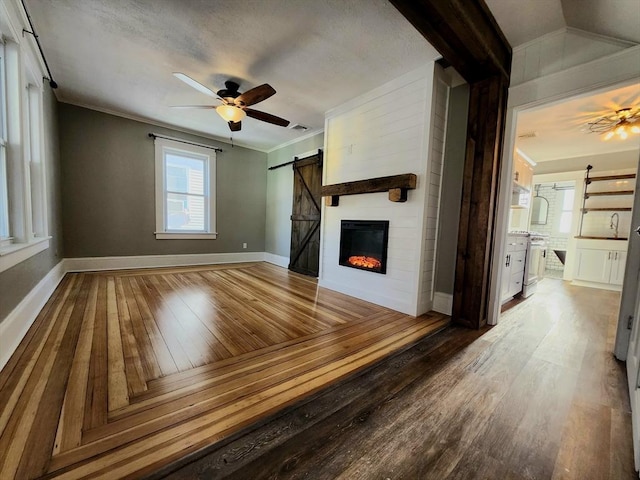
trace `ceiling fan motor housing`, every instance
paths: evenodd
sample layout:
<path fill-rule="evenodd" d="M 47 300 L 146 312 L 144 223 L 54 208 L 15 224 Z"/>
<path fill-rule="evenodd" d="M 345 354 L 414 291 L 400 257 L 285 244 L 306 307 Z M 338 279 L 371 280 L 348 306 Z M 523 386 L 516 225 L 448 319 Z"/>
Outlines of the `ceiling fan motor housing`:
<path fill-rule="evenodd" d="M 240 93 L 238 90 L 239 84 L 233 81 L 229 80 L 225 82 L 225 89 L 222 89 L 217 92 L 218 96 L 224 99 L 234 99 L 240 95 Z"/>

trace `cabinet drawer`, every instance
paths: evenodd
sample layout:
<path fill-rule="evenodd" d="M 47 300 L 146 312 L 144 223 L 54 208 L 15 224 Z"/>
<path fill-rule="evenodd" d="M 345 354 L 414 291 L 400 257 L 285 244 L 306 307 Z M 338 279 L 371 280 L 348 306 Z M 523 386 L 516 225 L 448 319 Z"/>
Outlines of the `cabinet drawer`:
<path fill-rule="evenodd" d="M 523 279 L 524 277 L 523 272 L 518 272 L 512 274 L 510 278 L 509 293 L 512 296 L 522 291 L 523 285 Z"/>
<path fill-rule="evenodd" d="M 507 237 L 507 245 L 506 252 L 526 251 L 528 240 L 526 237 Z"/>
<path fill-rule="evenodd" d="M 515 251 L 510 254 L 511 258 L 511 273 L 513 274 L 519 272 L 523 272 L 525 267 L 526 251 Z"/>

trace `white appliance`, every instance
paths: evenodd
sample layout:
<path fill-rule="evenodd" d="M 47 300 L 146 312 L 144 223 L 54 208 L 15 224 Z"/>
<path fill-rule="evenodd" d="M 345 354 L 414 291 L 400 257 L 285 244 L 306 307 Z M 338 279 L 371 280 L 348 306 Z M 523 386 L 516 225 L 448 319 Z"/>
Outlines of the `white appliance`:
<path fill-rule="evenodd" d="M 529 233 L 525 266 L 523 288 L 522 294 L 525 299 L 531 296 L 536 290 L 538 282 L 543 278 L 546 264 L 546 252 L 548 236 L 534 232 Z"/>

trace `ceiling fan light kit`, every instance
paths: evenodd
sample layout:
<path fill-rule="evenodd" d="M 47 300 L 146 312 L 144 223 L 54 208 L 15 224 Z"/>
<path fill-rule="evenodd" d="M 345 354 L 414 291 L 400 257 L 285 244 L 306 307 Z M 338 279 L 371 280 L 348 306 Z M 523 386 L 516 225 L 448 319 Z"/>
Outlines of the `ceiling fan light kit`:
<path fill-rule="evenodd" d="M 241 121 L 247 116 L 265 122 L 276 125 L 285 127 L 289 125 L 289 121 L 271 114 L 248 108 L 250 106 L 260 102 L 269 98 L 277 92 L 269 84 L 263 84 L 253 88 L 243 93 L 238 92 L 239 84 L 231 80 L 227 80 L 224 88 L 215 93 L 211 90 L 185 74 L 175 71 L 174 76 L 193 88 L 203 93 L 218 99 L 223 103 L 218 106 L 203 105 L 177 106 L 172 108 L 213 108 L 228 124 L 231 131 L 233 132 L 241 130 Z"/>
<path fill-rule="evenodd" d="M 225 104 L 219 106 L 215 108 L 216 112 L 227 122 L 238 122 L 244 119 L 246 115 L 245 111 L 235 106 Z"/>
<path fill-rule="evenodd" d="M 633 124 L 640 119 L 640 108 L 624 108 L 618 110 L 613 114 L 600 117 L 587 124 L 587 133 L 593 133 L 604 134 L 603 140 L 609 140 L 616 136 L 621 140 L 625 140 L 632 134 L 640 134 L 640 126 Z"/>

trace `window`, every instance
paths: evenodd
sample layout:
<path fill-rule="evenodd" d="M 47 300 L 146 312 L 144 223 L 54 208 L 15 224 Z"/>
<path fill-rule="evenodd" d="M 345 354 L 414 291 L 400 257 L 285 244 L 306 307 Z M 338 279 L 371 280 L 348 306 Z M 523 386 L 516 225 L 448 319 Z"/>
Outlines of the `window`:
<path fill-rule="evenodd" d="M 7 140 L 7 130 L 6 126 L 7 122 L 6 101 L 5 58 L 4 44 L 0 42 L 0 246 L 8 244 L 10 240 L 8 200 L 8 186 L 6 150 Z"/>
<path fill-rule="evenodd" d="M 575 189 L 571 188 L 562 191 L 562 195 L 560 205 L 558 228 L 558 232 L 564 234 L 568 234 L 571 232 L 573 212 L 573 207 L 575 195 Z"/>
<path fill-rule="evenodd" d="M 216 159 L 214 150 L 182 143 L 170 140 L 157 138 L 155 142 L 156 178 L 156 239 L 189 239 L 216 238 L 215 223 L 215 185 Z"/>
<path fill-rule="evenodd" d="M 48 212 L 46 188 L 46 158 L 44 149 L 43 76 L 36 46 L 27 36 L 12 33 L 23 31 L 22 19 L 17 16 L 9 15 L 3 10 L 0 20 L 0 273 L 40 252 L 49 248 L 47 217 Z"/>

